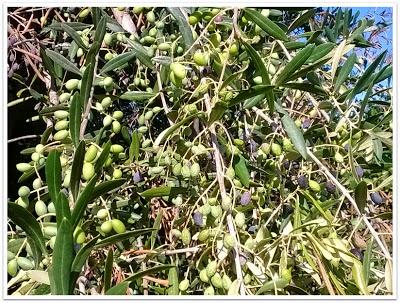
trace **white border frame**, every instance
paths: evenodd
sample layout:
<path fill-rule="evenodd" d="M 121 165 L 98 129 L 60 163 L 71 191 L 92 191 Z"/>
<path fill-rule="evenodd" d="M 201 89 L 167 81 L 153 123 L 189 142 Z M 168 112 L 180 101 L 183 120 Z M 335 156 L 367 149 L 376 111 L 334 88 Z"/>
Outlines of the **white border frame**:
<path fill-rule="evenodd" d="M 327 295 L 315 296 L 279 296 L 267 295 L 250 297 L 232 296 L 216 296 L 212 297 L 200 296 L 108 296 L 27 296 L 19 297 L 7 295 L 7 282 L 6 261 L 7 247 L 6 243 L 7 237 L 5 232 L 7 228 L 7 166 L 8 162 L 7 127 L 8 110 L 6 102 L 8 93 L 7 88 L 7 11 L 8 7 L 30 6 L 59 7 L 60 1 L 51 0 L 47 1 L 10 1 L 6 0 L 1 4 L 2 28 L 3 37 L 2 42 L 2 63 L 3 70 L 0 88 L 3 93 L 3 99 L 0 105 L 0 110 L 2 114 L 3 127 L 1 133 L 1 140 L 3 147 L 0 152 L 3 177 L 1 181 L 1 211 L 3 226 L 1 234 L 1 242 L 3 246 L 0 254 L 2 271 L 0 280 L 2 287 L 1 300 L 13 302 L 38 301 L 67 301 L 71 300 L 98 301 L 143 300 L 147 302 L 194 300 L 215 301 L 266 301 L 271 302 L 334 301 L 338 300 L 342 302 L 363 301 L 373 302 L 394 301 L 399 301 L 398 290 L 398 273 L 396 269 L 398 265 L 398 208 L 397 203 L 399 202 L 396 187 L 398 180 L 398 162 L 399 158 L 398 149 L 399 110 L 398 89 L 400 85 L 398 74 L 398 68 L 399 40 L 397 36 L 399 27 L 399 18 L 398 13 L 399 3 L 394 0 L 385 0 L 377 2 L 370 2 L 365 0 L 335 1 L 296 1 L 274 0 L 265 1 L 255 0 L 247 2 L 243 0 L 232 1 L 228 0 L 219 0 L 216 6 L 211 0 L 199 0 L 195 2 L 183 1 L 159 1 L 155 0 L 139 1 L 102 1 L 73 1 L 67 0 L 62 1 L 63 6 L 74 6 L 78 7 L 87 6 L 111 7 L 132 6 L 177 6 L 187 7 L 196 6 L 227 7 L 259 7 L 263 6 L 274 7 L 369 7 L 391 7 L 393 14 L 393 97 L 393 109 L 394 113 L 393 120 L 394 141 L 393 148 L 393 270 L 393 286 L 394 294 L 389 296 L 331 296 Z"/>

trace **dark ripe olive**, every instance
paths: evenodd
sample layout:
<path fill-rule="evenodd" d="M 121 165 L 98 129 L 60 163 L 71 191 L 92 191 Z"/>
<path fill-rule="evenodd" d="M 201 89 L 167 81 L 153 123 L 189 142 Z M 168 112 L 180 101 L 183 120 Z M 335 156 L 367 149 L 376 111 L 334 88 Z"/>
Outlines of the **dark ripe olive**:
<path fill-rule="evenodd" d="M 300 188 L 304 189 L 308 187 L 308 178 L 306 176 L 302 175 L 300 175 L 297 180 L 298 184 Z"/>
<path fill-rule="evenodd" d="M 353 248 L 349 251 L 354 255 L 361 261 L 363 261 L 363 257 L 364 257 L 363 253 L 360 249 L 356 248 Z"/>
<path fill-rule="evenodd" d="M 248 205 L 251 199 L 251 195 L 250 192 L 245 192 L 241 197 L 240 201 L 241 205 Z"/>
<path fill-rule="evenodd" d="M 283 166 L 285 169 L 289 169 L 290 165 L 290 162 L 288 160 L 284 160 L 283 162 Z"/>
<path fill-rule="evenodd" d="M 306 118 L 307 119 L 304 119 L 302 126 L 303 129 L 306 129 L 310 127 L 311 123 L 310 119 Z"/>
<path fill-rule="evenodd" d="M 138 171 L 134 173 L 133 178 L 134 183 L 137 183 L 143 180 L 143 178 L 140 172 Z"/>
<path fill-rule="evenodd" d="M 373 203 L 378 205 L 382 203 L 383 202 L 383 198 L 381 196 L 378 192 L 374 192 L 370 194 L 370 197 Z"/>
<path fill-rule="evenodd" d="M 327 191 L 327 192 L 332 193 L 334 193 L 336 189 L 335 183 L 334 185 L 331 181 L 327 181 L 325 185 L 325 187 Z"/>
<path fill-rule="evenodd" d="M 195 212 L 193 215 L 193 219 L 195 224 L 198 226 L 203 226 L 203 217 L 201 213 L 199 212 Z"/>
<path fill-rule="evenodd" d="M 294 210 L 292 206 L 287 204 L 284 204 L 283 207 L 283 217 L 285 217 L 285 218 L 291 214 L 291 212 L 292 214 Z"/>
<path fill-rule="evenodd" d="M 255 233 L 256 229 L 257 229 L 255 225 L 253 225 L 249 227 L 248 230 L 249 233 Z"/>
<path fill-rule="evenodd" d="M 355 168 L 356 172 L 356 173 L 358 177 L 362 177 L 364 174 L 364 169 L 363 171 L 362 167 L 358 166 Z"/>

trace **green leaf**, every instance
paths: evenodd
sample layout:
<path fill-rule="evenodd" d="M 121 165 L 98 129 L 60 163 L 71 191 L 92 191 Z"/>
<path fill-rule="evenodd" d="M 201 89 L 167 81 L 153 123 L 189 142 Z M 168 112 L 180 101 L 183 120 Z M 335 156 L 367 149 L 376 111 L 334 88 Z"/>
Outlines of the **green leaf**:
<path fill-rule="evenodd" d="M 305 160 L 307 157 L 307 150 L 305 140 L 301 131 L 296 125 L 292 118 L 287 114 L 286 114 L 281 117 L 281 119 L 284 130 L 285 130 L 288 136 L 291 140 L 295 148 L 302 156 Z"/>
<path fill-rule="evenodd" d="M 301 192 L 307 200 L 311 202 L 314 206 L 327 222 L 331 222 L 331 219 L 324 210 L 321 205 L 321 202 L 318 200 L 314 199 L 314 197 L 307 191 L 301 190 Z"/>
<path fill-rule="evenodd" d="M 364 254 L 363 263 L 363 276 L 366 283 L 368 286 L 370 275 L 371 264 L 372 252 L 372 245 L 374 240 L 373 237 L 371 237 L 367 244 L 367 247 Z"/>
<path fill-rule="evenodd" d="M 150 189 L 144 191 L 138 194 L 144 198 L 150 198 L 157 197 L 170 196 L 170 195 L 174 196 L 178 194 L 186 193 L 187 192 L 187 188 L 183 187 L 174 187 L 164 186 L 160 186 L 158 187 L 154 187 Z"/>
<path fill-rule="evenodd" d="M 61 172 L 60 153 L 56 150 L 51 150 L 47 158 L 45 169 L 46 180 L 48 187 L 49 194 L 52 202 L 54 203 L 55 207 L 57 207 L 57 199 L 58 195 L 61 190 L 61 186 L 62 178 Z"/>
<path fill-rule="evenodd" d="M 69 209 L 69 203 L 67 198 L 63 192 L 59 192 L 57 199 L 57 205 L 55 205 L 56 213 L 57 229 L 60 228 L 61 223 L 63 218 L 67 218 L 69 221 L 71 217 L 70 207 Z"/>
<path fill-rule="evenodd" d="M 141 271 L 137 272 L 133 274 L 121 283 L 129 281 L 130 282 L 143 277 L 143 276 L 159 272 L 170 269 L 171 268 L 176 266 L 174 265 L 159 265 L 161 266 L 157 266 Z"/>
<path fill-rule="evenodd" d="M 107 257 L 105 262 L 104 277 L 104 292 L 106 293 L 110 288 L 112 284 L 112 276 L 113 258 L 113 251 L 111 247 L 108 252 Z"/>
<path fill-rule="evenodd" d="M 210 125 L 214 122 L 220 120 L 223 116 L 226 110 L 229 108 L 227 103 L 222 101 L 217 101 L 214 106 L 211 110 L 210 115 L 208 120 L 208 124 Z"/>
<path fill-rule="evenodd" d="M 158 213 L 155 221 L 153 225 L 153 229 L 152 233 L 150 237 L 150 242 L 151 248 L 149 249 L 153 250 L 157 236 L 158 233 L 160 229 L 161 225 L 161 221 L 163 217 L 164 214 L 162 209 L 160 209 Z"/>
<path fill-rule="evenodd" d="M 299 78 L 302 78 L 311 72 L 314 72 L 318 68 L 330 60 L 330 57 L 325 57 L 321 59 L 312 63 L 312 64 L 307 65 L 301 69 L 294 73 L 285 80 L 287 81 L 291 81 L 295 80 Z"/>
<path fill-rule="evenodd" d="M 290 25 L 287 31 L 287 33 L 289 33 L 296 29 L 300 26 L 308 22 L 311 17 L 314 17 L 314 15 L 316 11 L 316 9 L 310 9 L 305 12 L 297 17 Z"/>
<path fill-rule="evenodd" d="M 141 91 L 127 91 L 119 96 L 119 99 L 123 100 L 134 101 L 144 101 L 149 100 L 149 99 L 154 97 L 155 95 L 156 94 L 152 93 Z"/>
<path fill-rule="evenodd" d="M 71 266 L 71 272 L 74 272 L 78 274 L 80 273 L 87 259 L 95 245 L 98 240 L 99 236 L 96 236 L 83 246 L 77 253 L 75 257 Z M 77 276 L 70 280 L 72 284 L 76 284 L 75 283 Z"/>
<path fill-rule="evenodd" d="M 334 89 L 334 92 L 337 92 L 340 87 L 346 80 L 351 71 L 352 70 L 357 58 L 356 55 L 356 53 L 352 53 L 347 59 L 343 66 L 342 66 L 338 75 L 336 78 Z"/>
<path fill-rule="evenodd" d="M 81 76 L 82 73 L 81 72 L 73 63 L 57 52 L 48 49 L 45 51 L 48 57 L 52 60 L 58 65 L 62 67 L 64 69 L 71 72 Z"/>
<path fill-rule="evenodd" d="M 129 286 L 130 282 L 126 281 L 122 282 L 121 282 L 109 289 L 105 292 L 105 295 L 126 295 L 127 290 Z"/>
<path fill-rule="evenodd" d="M 92 89 L 94 76 L 95 60 L 91 60 L 93 61 L 87 65 L 83 74 L 82 79 L 80 94 L 81 98 L 80 103 L 80 105 L 83 105 L 83 108 L 86 109 L 88 101 L 89 101 L 90 95 Z"/>
<path fill-rule="evenodd" d="M 132 52 L 127 52 L 119 55 L 113 58 L 105 64 L 103 68 L 100 70 L 100 74 L 102 74 L 115 70 L 123 65 L 128 62 L 132 61 L 132 59 L 136 56 L 135 52 L 131 51 Z"/>
<path fill-rule="evenodd" d="M 166 140 L 174 131 L 178 129 L 183 125 L 192 120 L 196 117 L 197 117 L 202 113 L 197 113 L 190 115 L 178 122 L 179 123 L 174 124 L 160 133 L 156 139 L 153 144 L 153 146 L 158 146 Z"/>
<path fill-rule="evenodd" d="M 154 65 L 151 60 L 151 59 L 148 55 L 146 49 L 139 43 L 130 39 L 127 39 L 127 43 L 132 47 L 136 55 L 137 59 L 147 67 L 151 69 L 155 68 L 154 67 Z"/>
<path fill-rule="evenodd" d="M 42 59 L 42 63 L 45 68 L 48 72 L 52 79 L 54 79 L 54 80 L 58 78 L 56 72 L 55 72 L 53 63 L 49 57 L 47 55 L 45 50 L 41 45 L 40 48 L 40 55 Z"/>
<path fill-rule="evenodd" d="M 25 232 L 28 237 L 32 239 L 36 246 L 40 249 L 42 253 L 46 255 L 47 253 L 45 242 L 41 229 L 38 222 L 35 219 L 31 213 L 21 206 L 17 204 L 12 202 L 7 203 L 8 216 L 14 223 L 22 228 Z M 34 259 L 38 258 L 36 255 Z"/>
<path fill-rule="evenodd" d="M 83 42 L 79 34 L 71 27 L 66 23 L 61 23 L 61 29 L 69 35 L 76 43 L 79 47 L 85 50 L 87 49 L 87 47 Z"/>
<path fill-rule="evenodd" d="M 228 85 L 237 78 L 239 78 L 246 69 L 247 71 L 247 69 L 249 65 L 247 64 L 245 64 L 241 69 L 227 77 L 222 84 L 220 90 L 221 90 Z"/>
<path fill-rule="evenodd" d="M 182 13 L 181 8 L 175 7 L 170 7 L 166 9 L 173 15 L 173 16 L 178 24 L 180 33 L 182 34 L 182 36 L 184 44 L 184 50 L 185 50 L 189 49 L 194 42 L 191 28 L 184 14 Z"/>
<path fill-rule="evenodd" d="M 102 16 L 96 27 L 95 35 L 94 37 L 94 41 L 99 42 L 100 46 L 103 41 L 106 31 L 106 26 L 107 20 L 106 16 Z M 98 51 L 97 49 L 96 53 L 96 55 Z"/>
<path fill-rule="evenodd" d="M 95 168 L 95 172 L 98 173 L 102 168 L 109 155 L 111 146 L 112 145 L 110 139 L 103 147 L 103 149 L 100 155 L 96 161 Z"/>
<path fill-rule="evenodd" d="M 288 82 L 290 83 L 285 83 L 280 85 L 280 86 L 293 89 L 296 90 L 304 91 L 322 96 L 327 96 L 328 94 L 322 87 L 309 83 L 302 83 Z"/>
<path fill-rule="evenodd" d="M 90 27 L 92 25 L 80 22 L 53 22 L 53 23 L 45 28 L 46 29 L 51 29 L 59 31 L 63 30 L 62 25 L 62 24 L 66 24 L 67 25 L 73 29 L 77 31 L 83 30 Z"/>
<path fill-rule="evenodd" d="M 153 228 L 145 228 L 147 229 L 142 229 L 130 231 L 128 231 L 123 234 L 118 234 L 111 236 L 108 237 L 102 240 L 97 242 L 94 246 L 94 249 L 96 249 L 111 245 L 122 241 L 128 239 L 146 234 L 153 231 Z"/>
<path fill-rule="evenodd" d="M 81 117 L 82 113 L 81 102 L 81 98 L 77 91 L 72 98 L 70 108 L 70 131 L 72 142 L 73 142 L 75 147 L 79 147 L 78 146 L 80 142 L 80 135 Z"/>
<path fill-rule="evenodd" d="M 92 200 L 93 199 L 91 199 L 96 182 L 99 176 L 97 173 L 88 183 L 85 188 L 81 193 L 78 198 L 75 204 L 75 206 L 72 212 L 71 219 L 71 223 L 74 231 L 83 216 L 87 206 Z"/>
<path fill-rule="evenodd" d="M 356 186 L 355 191 L 355 200 L 360 211 L 363 213 L 366 205 L 367 195 L 367 183 L 364 181 L 362 181 Z"/>
<path fill-rule="evenodd" d="M 252 98 L 257 98 L 256 100 L 260 101 L 265 98 L 265 91 L 263 90 L 255 90 L 251 89 L 253 90 L 245 90 L 240 92 L 239 94 L 229 101 L 229 107 L 237 105 L 241 103 L 249 102 L 251 102 L 247 100 L 255 100 Z"/>
<path fill-rule="evenodd" d="M 62 105 L 55 105 L 57 106 L 53 106 L 47 107 L 43 109 L 39 112 L 39 115 L 45 116 L 49 116 L 53 115 L 55 111 L 62 110 L 68 110 L 69 108 L 68 106 Z"/>
<path fill-rule="evenodd" d="M 173 267 L 169 269 L 168 279 L 169 285 L 167 292 L 168 290 L 168 295 L 179 295 L 179 281 L 178 276 L 177 267 Z"/>
<path fill-rule="evenodd" d="M 248 170 L 247 167 L 245 159 L 241 155 L 237 155 L 234 157 L 233 166 L 235 171 L 236 177 L 237 175 L 239 179 L 242 184 L 246 187 L 248 187 L 250 183 L 250 175 Z"/>
<path fill-rule="evenodd" d="M 281 278 L 275 278 L 275 279 L 268 281 L 261 286 L 259 290 L 256 293 L 256 295 L 259 295 L 270 291 L 274 291 L 276 289 L 283 289 L 289 285 L 289 281 L 285 279 Z"/>
<path fill-rule="evenodd" d="M 363 271 L 363 267 L 360 261 L 359 261 L 355 259 L 353 264 L 352 271 L 353 280 L 354 280 L 358 288 L 363 295 L 369 295 L 369 290 L 368 292 L 367 284 L 364 278 Z"/>
<path fill-rule="evenodd" d="M 248 19 L 252 21 L 268 34 L 274 38 L 280 40 L 287 41 L 289 40 L 287 36 L 283 30 L 275 23 L 268 18 L 264 16 L 259 12 L 253 9 L 248 8 L 244 9 L 244 10 Z"/>
<path fill-rule="evenodd" d="M 126 179 L 117 179 L 115 180 L 111 180 L 102 182 L 94 188 L 91 198 L 91 200 L 95 200 L 96 199 L 102 195 L 116 189 L 121 186 L 126 182 Z"/>
<path fill-rule="evenodd" d="M 378 66 L 382 61 L 386 55 L 387 51 L 385 50 L 373 61 L 358 80 L 355 85 L 351 92 L 346 99 L 351 100 L 359 93 L 362 92 L 363 89 L 369 85 L 373 78 L 373 73 Z"/>
<path fill-rule="evenodd" d="M 307 46 L 303 49 L 298 52 L 295 57 L 294 57 L 288 62 L 284 68 L 279 74 L 276 79 L 275 84 L 279 86 L 287 81 L 287 79 L 301 67 L 311 55 L 316 45 L 312 44 Z"/>
<path fill-rule="evenodd" d="M 138 133 L 135 129 L 132 133 L 132 138 L 129 150 L 129 160 L 132 161 L 133 161 L 134 158 L 137 162 L 139 158 L 140 144 L 138 134 Z"/>
<path fill-rule="evenodd" d="M 335 43 L 328 43 L 330 42 L 326 43 L 316 46 L 313 51 L 309 58 L 307 59 L 305 63 L 313 63 L 323 58 L 333 50 L 336 45 Z"/>
<path fill-rule="evenodd" d="M 71 266 L 73 259 L 74 250 L 73 249 L 73 229 L 70 222 L 67 218 L 63 218 L 60 226 L 57 231 L 57 235 L 54 247 L 53 255 L 52 260 L 52 277 L 51 282 L 54 286 L 54 291 L 53 295 L 70 295 L 70 280 Z"/>
<path fill-rule="evenodd" d="M 354 40 L 362 35 L 364 31 L 368 26 L 368 23 L 366 19 L 362 19 L 361 22 L 360 26 L 353 31 L 348 39 L 348 43 L 352 42 Z"/>
<path fill-rule="evenodd" d="M 81 141 L 76 149 L 72 165 L 71 172 L 70 183 L 70 187 L 74 202 L 75 201 L 76 201 L 79 191 L 81 177 L 85 153 L 85 141 Z"/>

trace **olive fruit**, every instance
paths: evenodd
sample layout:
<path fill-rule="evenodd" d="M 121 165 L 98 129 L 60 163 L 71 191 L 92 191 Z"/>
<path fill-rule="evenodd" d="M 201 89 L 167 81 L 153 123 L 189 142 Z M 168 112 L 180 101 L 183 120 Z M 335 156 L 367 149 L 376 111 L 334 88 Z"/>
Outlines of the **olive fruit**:
<path fill-rule="evenodd" d="M 98 151 L 96 146 L 94 145 L 90 145 L 85 154 L 84 158 L 85 162 L 91 162 L 95 159 L 97 155 L 97 151 Z"/>
<path fill-rule="evenodd" d="M 169 43 L 167 43 L 163 42 L 165 43 L 161 43 L 158 45 L 158 49 L 162 51 L 166 51 L 170 50 L 171 47 Z"/>
<path fill-rule="evenodd" d="M 241 197 L 240 201 L 241 205 L 247 205 L 249 204 L 251 200 L 251 196 L 250 192 L 246 191 L 246 193 L 245 191 Z"/>
<path fill-rule="evenodd" d="M 226 196 L 222 199 L 221 206 L 224 211 L 228 211 L 231 210 L 232 206 L 232 201 L 231 197 L 227 196 Z"/>
<path fill-rule="evenodd" d="M 207 53 L 203 53 L 198 51 L 194 53 L 193 57 L 193 61 L 199 66 L 206 66 L 208 63 L 209 59 L 209 55 Z"/>
<path fill-rule="evenodd" d="M 364 169 L 363 171 L 362 167 L 358 166 L 355 168 L 356 173 L 358 177 L 362 177 L 364 174 Z"/>
<path fill-rule="evenodd" d="M 239 47 L 237 43 L 235 43 L 237 42 L 233 43 L 229 49 L 229 54 L 232 56 L 237 56 L 239 53 Z"/>
<path fill-rule="evenodd" d="M 343 163 L 344 161 L 344 157 L 338 152 L 336 152 L 334 156 L 335 161 L 338 163 Z"/>
<path fill-rule="evenodd" d="M 123 117 L 123 112 L 118 110 L 114 112 L 113 113 L 112 117 L 117 120 L 121 120 Z"/>
<path fill-rule="evenodd" d="M 186 291 L 188 288 L 190 284 L 189 280 L 187 279 L 182 280 L 179 284 L 179 290 L 182 291 Z"/>
<path fill-rule="evenodd" d="M 20 163 L 16 164 L 16 167 L 18 171 L 22 172 L 26 172 L 32 169 L 32 166 L 30 164 L 26 163 Z"/>
<path fill-rule="evenodd" d="M 207 229 L 208 230 L 203 230 L 199 233 L 198 238 L 198 239 L 200 242 L 204 242 L 208 240 L 206 239 L 208 239 L 210 235 L 210 231 Z"/>
<path fill-rule="evenodd" d="M 71 79 L 69 80 L 65 83 L 65 85 L 66 89 L 70 91 L 74 90 L 78 88 L 79 80 L 77 79 Z"/>
<path fill-rule="evenodd" d="M 236 225 L 240 228 L 244 226 L 245 224 L 245 217 L 244 213 L 240 212 L 238 212 L 235 217 L 235 221 Z"/>
<path fill-rule="evenodd" d="M 190 168 L 190 173 L 191 177 L 197 177 L 199 175 L 200 171 L 200 166 L 196 161 L 195 164 L 194 162 Z"/>
<path fill-rule="evenodd" d="M 100 227 L 101 231 L 106 234 L 110 233 L 113 228 L 112 221 L 106 221 L 102 223 Z"/>
<path fill-rule="evenodd" d="M 113 174 L 113 179 L 118 179 L 122 178 L 122 171 L 119 169 L 114 169 Z"/>
<path fill-rule="evenodd" d="M 92 163 L 87 162 L 83 164 L 82 175 L 83 179 L 87 181 L 91 179 L 94 176 L 95 172 L 94 167 Z"/>
<path fill-rule="evenodd" d="M 90 8 L 86 8 L 82 10 L 81 10 L 79 14 L 78 13 L 78 17 L 83 19 L 84 18 L 88 16 L 90 12 Z"/>
<path fill-rule="evenodd" d="M 280 156 L 282 152 L 281 146 L 280 145 L 276 143 L 272 143 L 271 147 L 271 151 L 273 155 L 278 156 Z"/>
<path fill-rule="evenodd" d="M 15 277 L 18 272 L 18 264 L 16 259 L 12 259 L 14 260 L 9 261 L 7 265 L 7 273 L 12 276 Z"/>
<path fill-rule="evenodd" d="M 212 285 L 216 288 L 223 288 L 222 283 L 222 279 L 219 273 L 215 273 L 215 274 L 216 275 L 212 276 L 211 281 Z"/>
<path fill-rule="evenodd" d="M 42 182 L 40 178 L 37 178 L 33 181 L 32 186 L 34 190 L 36 190 L 42 187 Z"/>
<path fill-rule="evenodd" d="M 29 199 L 27 197 L 21 198 L 23 197 L 19 197 L 16 201 L 15 203 L 26 209 L 28 208 L 29 204 Z"/>
<path fill-rule="evenodd" d="M 114 57 L 113 53 L 109 52 L 105 54 L 104 59 L 107 61 L 109 61 L 114 58 Z"/>
<path fill-rule="evenodd" d="M 201 213 L 197 211 L 197 212 L 194 213 L 193 216 L 194 223 L 198 226 L 202 226 L 203 224 L 203 217 Z"/>
<path fill-rule="evenodd" d="M 153 11 L 149 11 L 146 15 L 147 21 L 150 23 L 155 23 L 156 19 L 155 15 Z"/>
<path fill-rule="evenodd" d="M 325 187 L 327 191 L 327 192 L 332 193 L 334 193 L 336 189 L 335 183 L 334 185 L 331 181 L 327 181 L 325 185 Z"/>
<path fill-rule="evenodd" d="M 233 248 L 235 244 L 235 240 L 232 235 L 228 234 L 227 233 L 224 237 L 223 242 L 224 247 L 228 249 Z"/>
<path fill-rule="evenodd" d="M 41 200 L 38 200 L 35 204 L 35 211 L 38 216 L 42 216 L 46 214 L 47 214 L 47 207 L 45 203 Z"/>
<path fill-rule="evenodd" d="M 107 127 L 112 124 L 113 120 L 111 116 L 110 115 L 106 115 L 103 120 L 103 126 L 106 127 Z"/>
<path fill-rule="evenodd" d="M 113 79 L 110 77 L 105 77 L 103 80 L 103 85 L 107 87 L 109 87 L 113 85 Z"/>
<path fill-rule="evenodd" d="M 213 261 L 209 262 L 207 266 L 206 267 L 206 273 L 208 278 L 210 278 L 214 276 L 216 274 L 217 270 L 217 263 L 214 259 Z"/>
<path fill-rule="evenodd" d="M 62 120 L 60 121 L 59 121 L 55 124 L 54 129 L 58 131 L 60 130 L 64 130 L 68 128 L 69 123 L 70 122 L 66 120 Z M 33 153 L 36 154 L 38 153 Z"/>
<path fill-rule="evenodd" d="M 97 218 L 101 219 L 105 219 L 108 215 L 108 213 L 106 209 L 102 209 L 98 210 L 98 211 L 96 215 Z"/>
<path fill-rule="evenodd" d="M 47 207 L 48 207 L 48 211 L 51 213 L 55 213 L 55 207 L 53 202 L 50 202 Z"/>
<path fill-rule="evenodd" d="M 204 295 L 215 295 L 215 292 L 213 286 L 208 286 L 204 291 Z"/>
<path fill-rule="evenodd" d="M 85 242 L 86 238 L 85 232 L 83 231 L 81 227 L 77 226 L 73 234 L 74 239 L 76 244 L 83 244 Z"/>
<path fill-rule="evenodd" d="M 121 130 L 121 126 L 120 122 L 116 121 L 114 121 L 112 122 L 112 126 L 111 128 L 113 133 L 118 134 Z"/>
<path fill-rule="evenodd" d="M 222 286 L 225 290 L 229 290 L 230 286 L 231 288 L 232 282 L 229 276 L 225 274 L 222 277 Z"/>
<path fill-rule="evenodd" d="M 41 158 L 41 154 L 40 154 L 36 152 L 34 152 L 33 154 L 32 152 L 31 158 L 34 162 L 38 162 L 40 159 Z"/>
<path fill-rule="evenodd" d="M 210 40 L 213 46 L 216 48 L 218 47 L 221 41 L 221 35 L 217 32 L 213 33 L 210 37 Z"/>
<path fill-rule="evenodd" d="M 310 189 L 314 191 L 315 192 L 319 192 L 321 191 L 321 187 L 320 187 L 319 183 L 313 180 L 309 180 L 309 185 Z"/>
<path fill-rule="evenodd" d="M 300 188 L 304 189 L 308 187 L 308 180 L 306 176 L 302 175 L 301 175 L 297 178 L 297 182 Z"/>
<path fill-rule="evenodd" d="M 62 93 L 59 97 L 59 101 L 62 103 L 66 102 L 70 99 L 71 95 L 70 93 L 64 92 L 66 93 Z"/>
<path fill-rule="evenodd" d="M 211 215 L 215 218 L 219 218 L 222 214 L 222 207 L 219 205 L 214 205 L 216 206 L 211 206 Z"/>
<path fill-rule="evenodd" d="M 28 197 L 30 195 L 30 191 L 29 187 L 25 186 L 21 186 L 18 191 L 18 195 L 21 197 Z"/>
<path fill-rule="evenodd" d="M 13 252 L 9 251 L 7 251 L 7 261 L 9 261 L 15 258 L 15 254 Z"/>
<path fill-rule="evenodd" d="M 60 120 L 65 119 L 69 116 L 69 112 L 64 110 L 58 110 L 54 112 L 54 115 L 56 119 Z"/>
<path fill-rule="evenodd" d="M 45 235 L 49 237 L 52 237 L 57 235 L 57 227 L 55 226 L 49 225 L 51 226 L 45 226 L 43 229 L 44 236 Z"/>
<path fill-rule="evenodd" d="M 382 203 L 383 202 L 383 198 L 381 196 L 378 192 L 374 192 L 370 194 L 370 197 L 373 203 L 378 205 Z"/>
<path fill-rule="evenodd" d="M 207 283 L 209 282 L 209 278 L 207 274 L 207 269 L 205 268 L 201 270 L 199 274 L 199 277 L 202 282 Z"/>
<path fill-rule="evenodd" d="M 191 240 L 191 236 L 190 231 L 186 228 L 184 228 L 181 233 L 182 233 L 181 238 L 184 245 L 189 245 Z"/>
<path fill-rule="evenodd" d="M 141 7 L 133 7 L 132 10 L 133 13 L 136 14 L 140 14 L 143 10 L 145 8 Z"/>
<path fill-rule="evenodd" d="M 178 63 L 175 62 L 170 64 L 170 68 L 173 73 L 175 77 L 181 80 L 186 77 L 186 71 L 185 66 L 179 63 Z"/>
<path fill-rule="evenodd" d="M 101 104 L 104 109 L 109 108 L 107 107 L 111 106 L 112 102 L 112 99 L 109 97 L 106 97 L 102 99 Z"/>
<path fill-rule="evenodd" d="M 145 120 L 150 120 L 153 116 L 153 111 L 149 111 L 147 112 L 146 112 L 144 116 Z"/>
<path fill-rule="evenodd" d="M 54 140 L 59 141 L 65 140 L 68 136 L 69 134 L 68 130 L 59 130 L 61 131 L 57 131 L 54 135 Z"/>
<path fill-rule="evenodd" d="M 123 152 L 124 150 L 123 146 L 122 146 L 118 144 L 113 144 L 110 149 L 111 152 L 115 154 L 118 154 Z"/>

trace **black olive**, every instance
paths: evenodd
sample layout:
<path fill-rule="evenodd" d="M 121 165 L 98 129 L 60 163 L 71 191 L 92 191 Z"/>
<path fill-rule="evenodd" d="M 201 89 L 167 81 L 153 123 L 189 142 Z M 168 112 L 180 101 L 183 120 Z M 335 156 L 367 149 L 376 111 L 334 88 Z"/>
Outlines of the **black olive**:
<path fill-rule="evenodd" d="M 251 195 L 250 192 L 245 192 L 241 197 L 240 201 L 241 205 L 247 205 L 249 204 L 251 199 Z"/>
<path fill-rule="evenodd" d="M 308 181 L 307 177 L 303 176 L 305 175 L 300 175 L 297 180 L 298 184 L 300 188 L 304 189 L 308 187 Z"/>
<path fill-rule="evenodd" d="M 332 193 L 334 193 L 336 189 L 335 183 L 334 185 L 331 181 L 327 181 L 325 185 L 325 187 L 327 191 L 327 192 Z"/>
<path fill-rule="evenodd" d="M 378 205 L 382 203 L 383 202 L 383 198 L 381 196 L 378 192 L 374 192 L 370 194 L 370 197 L 373 203 Z"/>
<path fill-rule="evenodd" d="M 354 248 L 349 251 L 354 255 L 361 261 L 363 261 L 363 257 L 364 257 L 363 253 L 360 249 L 356 248 Z"/>
<path fill-rule="evenodd" d="M 362 177 L 364 174 L 364 169 L 363 171 L 362 167 L 358 166 L 355 168 L 356 172 L 356 173 L 358 177 Z"/>
<path fill-rule="evenodd" d="M 199 212 L 195 212 L 193 215 L 193 219 L 195 224 L 198 226 L 202 226 L 203 224 L 203 218 L 201 213 Z"/>

